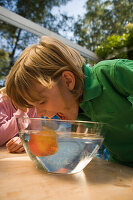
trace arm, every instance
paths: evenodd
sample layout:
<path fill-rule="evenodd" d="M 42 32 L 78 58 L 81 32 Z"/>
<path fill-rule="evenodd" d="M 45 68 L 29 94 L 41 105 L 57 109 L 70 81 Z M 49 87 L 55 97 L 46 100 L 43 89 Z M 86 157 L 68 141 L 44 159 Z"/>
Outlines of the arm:
<path fill-rule="evenodd" d="M 9 120 L 8 121 L 8 116 L 2 113 L 0 113 L 0 123 L 1 121 L 0 126 L 0 146 L 2 146 L 4 144 L 10 139 L 17 135 L 18 131 L 15 117 L 14 116 Z"/>
<path fill-rule="evenodd" d="M 18 129 L 16 121 L 16 116 L 21 116 L 21 117 L 25 116 L 25 113 L 22 111 L 19 110 L 15 112 L 11 118 L 11 119 L 8 120 L 8 115 L 5 115 L 7 114 L 1 112 L 0 115 L 0 146 L 1 146 L 11 139 L 12 138 L 18 134 Z"/>
<path fill-rule="evenodd" d="M 24 151 L 24 148 L 22 143 L 20 137 L 16 136 L 18 137 L 14 137 L 7 142 L 6 144 L 7 150 L 11 153 L 20 153 Z M 18 117 L 22 116 L 21 117 L 27 116 L 26 117 L 28 116 L 27 113 L 22 112 L 24 111 L 19 110 L 14 114 L 16 119 L 16 117 Z M 33 113 L 30 113 L 31 117 Z"/>
<path fill-rule="evenodd" d="M 23 116 L 25 115 L 23 111 L 19 110 L 17 112 L 11 103 L 11 101 L 6 97 L 0 96 L 0 146 L 1 146 L 11 139 L 11 138 L 15 137 L 18 133 L 18 129 L 16 121 L 16 116 Z M 31 108 L 30 110 L 29 108 L 28 116 L 31 117 L 36 117 L 36 112 L 35 108 Z"/>

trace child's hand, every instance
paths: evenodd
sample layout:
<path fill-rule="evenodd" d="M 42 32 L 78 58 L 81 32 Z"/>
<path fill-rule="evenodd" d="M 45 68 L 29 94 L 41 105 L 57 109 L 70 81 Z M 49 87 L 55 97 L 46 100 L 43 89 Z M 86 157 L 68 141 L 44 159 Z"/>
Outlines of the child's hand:
<path fill-rule="evenodd" d="M 23 146 L 20 138 L 19 137 L 16 137 L 12 138 L 8 143 L 7 141 L 6 146 L 9 152 L 12 153 L 19 153 L 24 151 L 24 147 Z"/>

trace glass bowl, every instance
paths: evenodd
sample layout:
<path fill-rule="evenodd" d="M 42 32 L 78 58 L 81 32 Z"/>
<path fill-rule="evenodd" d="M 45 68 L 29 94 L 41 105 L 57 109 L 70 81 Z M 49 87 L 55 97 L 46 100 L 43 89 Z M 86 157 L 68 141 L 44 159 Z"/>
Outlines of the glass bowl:
<path fill-rule="evenodd" d="M 26 152 L 37 167 L 45 172 L 50 173 L 67 174 L 71 174 L 79 172 L 85 168 L 86 166 L 92 159 L 95 156 L 103 141 L 103 137 L 101 132 L 103 123 L 72 120 L 66 120 L 35 118 L 17 118 L 17 121 L 19 129 L 19 134 Z"/>

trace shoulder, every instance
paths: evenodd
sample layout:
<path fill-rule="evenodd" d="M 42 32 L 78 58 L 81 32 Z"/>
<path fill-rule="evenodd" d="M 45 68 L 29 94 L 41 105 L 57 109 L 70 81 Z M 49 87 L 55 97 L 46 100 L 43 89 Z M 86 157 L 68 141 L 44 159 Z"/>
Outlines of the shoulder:
<path fill-rule="evenodd" d="M 133 62 L 132 60 L 124 59 L 116 59 L 112 60 L 109 60 L 101 61 L 92 67 L 92 70 L 98 75 L 105 75 L 113 77 L 115 77 L 119 74 L 123 73 L 127 73 L 128 71 L 132 71 L 133 73 Z"/>
<path fill-rule="evenodd" d="M 106 67 L 110 68 L 114 68 L 116 65 L 120 60 L 121 59 L 115 59 L 113 60 L 107 60 L 101 61 L 95 65 L 93 66 L 96 68 L 108 68 Z"/>
<path fill-rule="evenodd" d="M 8 99 L 7 95 L 5 95 L 1 93 L 0 94 L 0 103 L 5 103 L 9 101 L 9 97 Z"/>
<path fill-rule="evenodd" d="M 118 71 L 118 68 L 121 72 L 121 70 L 124 71 L 122 70 L 126 71 L 124 70 L 128 71 L 132 71 L 133 73 L 133 60 L 123 59 L 119 59 L 115 65 L 115 67 Z"/>
<path fill-rule="evenodd" d="M 116 59 L 113 59 L 115 60 L 107 60 L 101 61 L 92 67 L 92 72 L 99 78 L 108 77 L 108 79 L 112 78 L 110 79 L 114 78 L 115 71 L 115 67 L 118 61 L 120 60 Z"/>
<path fill-rule="evenodd" d="M 8 96 L 4 94 L 0 94 L 0 107 L 3 108 L 1 107 L 9 108 L 13 107 L 11 102 Z"/>
<path fill-rule="evenodd" d="M 130 67 L 131 68 L 132 67 L 133 69 L 133 61 L 132 60 L 124 59 L 115 59 L 113 60 L 107 60 L 101 61 L 95 65 L 94 66 L 97 70 L 97 68 L 102 69 L 102 68 L 105 69 L 113 69 L 126 67 Z"/>

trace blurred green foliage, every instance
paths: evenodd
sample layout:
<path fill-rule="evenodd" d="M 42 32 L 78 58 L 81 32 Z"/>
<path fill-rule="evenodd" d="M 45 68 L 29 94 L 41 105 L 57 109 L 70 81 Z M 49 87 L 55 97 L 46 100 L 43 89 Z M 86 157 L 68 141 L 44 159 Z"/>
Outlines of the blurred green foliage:
<path fill-rule="evenodd" d="M 62 14 L 58 13 L 56 14 L 52 13 L 52 9 L 55 7 L 59 7 L 62 5 L 66 5 L 69 0 L 0 0 L 0 6 L 1 6 L 11 11 L 16 13 L 25 18 L 31 20 L 31 21 L 36 23 L 43 27 L 44 27 L 54 32 L 59 33 L 60 31 L 64 31 L 71 30 L 71 23 L 72 17 L 67 17 L 66 14 Z M 39 37 L 33 34 L 21 29 L 1 20 L 0 21 L 0 74 L 0 86 L 1 84 L 1 80 L 4 79 L 19 56 L 24 49 L 28 46 L 34 43 L 38 43 Z M 2 83 L 3 85 L 3 80 Z"/>
<path fill-rule="evenodd" d="M 133 59 L 133 24 L 131 23 L 129 23 L 125 28 L 125 33 L 124 33 L 121 35 L 117 34 L 113 34 L 113 35 L 107 37 L 106 41 L 102 42 L 101 43 L 95 50 L 95 52 L 101 60 L 102 59 L 111 59 L 120 58 L 129 59 Z"/>
<path fill-rule="evenodd" d="M 8 52 L 3 51 L 5 50 L 0 49 L 0 67 L 1 65 L 0 70 L 0 74 L 1 74 L 0 78 L 4 78 L 4 77 L 8 70 L 9 64 L 9 56 Z"/>
<path fill-rule="evenodd" d="M 98 52 L 100 57 L 103 59 L 107 57 L 115 48 L 116 52 L 115 53 L 119 51 L 119 49 L 124 48 L 120 53 L 119 56 L 126 56 L 125 51 L 124 54 L 125 48 L 126 47 L 131 47 L 133 43 L 132 42 L 132 33 L 128 30 L 124 28 L 130 23 L 133 23 L 133 0 L 86 0 L 85 9 L 86 9 L 84 15 L 78 17 L 76 22 L 74 26 L 74 39 L 79 45 L 83 46 L 92 51 L 96 51 L 94 50 L 97 49 L 96 52 Z M 128 57 L 131 57 L 130 52 L 132 55 L 132 51 L 128 52 Z M 106 49 L 102 49 L 102 44 L 107 44 L 103 46 Z M 97 48 L 100 46 L 100 49 Z M 118 47 L 118 51 L 117 50 Z"/>

